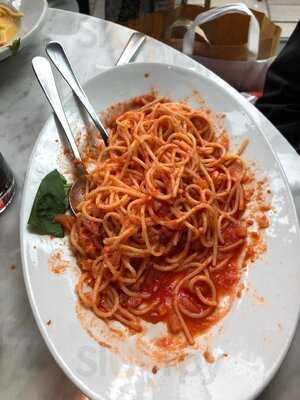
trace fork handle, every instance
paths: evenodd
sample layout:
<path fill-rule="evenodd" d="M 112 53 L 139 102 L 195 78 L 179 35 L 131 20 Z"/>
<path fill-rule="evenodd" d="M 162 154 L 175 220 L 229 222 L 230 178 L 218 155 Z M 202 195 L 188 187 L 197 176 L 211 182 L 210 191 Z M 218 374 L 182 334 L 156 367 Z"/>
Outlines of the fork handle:
<path fill-rule="evenodd" d="M 47 44 L 46 49 L 47 54 L 51 60 L 78 98 L 85 108 L 102 137 L 106 145 L 108 144 L 108 134 L 97 114 L 95 110 L 89 101 L 74 72 L 62 45 L 58 42 L 51 41 Z M 146 39 L 146 36 L 138 32 L 134 32 L 131 36 L 124 49 L 116 64 L 117 65 L 128 63 L 134 58 Z"/>
<path fill-rule="evenodd" d="M 37 56 L 33 58 L 32 63 L 33 69 L 42 89 L 44 92 L 52 108 L 55 115 L 59 121 L 63 130 L 64 134 L 74 158 L 77 162 L 77 167 L 81 166 L 83 165 L 79 151 L 72 133 L 64 111 L 62 105 L 55 82 L 53 74 L 50 63 L 46 58 Z"/>
<path fill-rule="evenodd" d="M 78 80 L 72 68 L 63 48 L 61 44 L 57 42 L 49 42 L 46 47 L 47 54 L 51 60 L 83 105 L 90 116 L 97 129 L 100 133 L 106 145 L 108 144 L 108 135 L 96 112 L 93 107 L 89 101 Z"/>
<path fill-rule="evenodd" d="M 139 32 L 134 32 L 130 37 L 128 41 L 119 58 L 115 64 L 116 66 L 126 64 L 131 62 L 136 56 L 138 52 L 144 43 L 146 39 L 145 35 Z"/>

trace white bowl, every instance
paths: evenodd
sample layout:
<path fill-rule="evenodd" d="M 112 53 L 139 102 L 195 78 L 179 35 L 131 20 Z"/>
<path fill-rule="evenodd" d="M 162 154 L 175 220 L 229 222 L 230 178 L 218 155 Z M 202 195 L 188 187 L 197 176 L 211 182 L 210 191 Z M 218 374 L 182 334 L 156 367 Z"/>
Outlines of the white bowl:
<path fill-rule="evenodd" d="M 79 322 L 75 310 L 77 299 L 74 289 L 77 280 L 76 269 L 68 267 L 63 274 L 56 275 L 48 269 L 48 260 L 54 250 L 61 249 L 65 258 L 71 257 L 67 240 L 54 239 L 29 233 L 26 226 L 35 195 L 41 179 L 54 168 L 62 169 L 63 157 L 54 118 L 50 117 L 42 130 L 31 155 L 24 189 L 20 221 L 21 250 L 25 283 L 33 312 L 42 335 L 55 359 L 73 382 L 92 399 L 156 399 L 247 400 L 255 398 L 276 372 L 286 353 L 296 328 L 300 303 L 300 246 L 298 221 L 290 191 L 281 167 L 261 129 L 257 110 L 226 83 L 214 79 L 214 74 L 209 72 L 197 73 L 191 70 L 163 64 L 137 63 L 114 68 L 95 77 L 84 86 L 97 111 L 105 110 L 108 106 L 148 92 L 153 88 L 174 100 L 184 100 L 196 90 L 201 94 L 212 109 L 226 112 L 226 126 L 235 144 L 246 138 L 251 140 L 244 157 L 249 160 L 256 160 L 263 174 L 268 177 L 270 187 L 273 193 L 272 202 L 275 212 L 271 215 L 271 225 L 266 234 L 267 252 L 249 268 L 242 278 L 249 290 L 237 300 L 228 315 L 208 333 L 198 338 L 198 345 L 209 346 L 216 359 L 213 364 L 207 364 L 200 351 L 190 351 L 185 361 L 159 370 L 155 375 L 149 370 L 129 361 L 143 356 L 140 347 L 135 347 L 139 335 L 120 343 L 118 354 L 100 345 L 88 335 Z M 74 131 L 80 130 L 83 125 L 75 102 L 70 98 L 65 103 L 65 109 Z M 150 336 L 156 328 L 149 325 L 146 337 L 142 337 L 144 349 L 151 350 Z M 115 339 L 111 337 L 111 345 L 115 345 Z M 222 357 L 225 352 L 229 357 Z"/>

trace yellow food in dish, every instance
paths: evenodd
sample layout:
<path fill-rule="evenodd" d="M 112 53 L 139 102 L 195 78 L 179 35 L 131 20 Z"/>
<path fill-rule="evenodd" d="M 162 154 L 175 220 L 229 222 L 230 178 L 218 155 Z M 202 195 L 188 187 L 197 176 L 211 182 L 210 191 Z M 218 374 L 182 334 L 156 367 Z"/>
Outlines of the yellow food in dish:
<path fill-rule="evenodd" d="M 0 47 L 6 45 L 9 41 L 15 37 L 19 29 L 20 25 L 20 20 L 23 15 L 24 14 L 16 11 L 3 4 L 0 4 Z"/>

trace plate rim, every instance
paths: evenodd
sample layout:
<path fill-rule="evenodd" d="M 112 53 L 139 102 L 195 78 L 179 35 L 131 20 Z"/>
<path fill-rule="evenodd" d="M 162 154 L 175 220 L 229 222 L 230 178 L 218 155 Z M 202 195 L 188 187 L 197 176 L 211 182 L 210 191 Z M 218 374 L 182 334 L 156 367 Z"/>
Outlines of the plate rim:
<path fill-rule="evenodd" d="M 30 279 L 28 260 L 25 254 L 25 233 L 26 229 L 25 212 L 25 204 L 24 200 L 26 191 L 29 186 L 29 173 L 35 153 L 44 133 L 45 128 L 53 117 L 53 113 L 50 114 L 39 133 L 36 139 L 28 161 L 22 193 L 19 217 L 20 222 L 19 226 L 20 244 L 22 267 L 23 276 L 27 294 L 34 317 L 35 321 L 44 340 L 50 352 L 59 366 L 71 381 L 84 393 L 88 396 L 98 399 L 105 400 L 101 393 L 97 393 L 91 390 L 83 381 L 72 372 L 68 365 L 60 355 L 50 337 L 39 313 L 34 297 Z M 228 94 L 240 103 L 253 124 L 265 141 L 273 156 L 280 171 L 284 184 L 291 208 L 291 212 L 294 217 L 295 226 L 298 239 L 300 240 L 300 227 L 295 204 L 285 171 L 284 171 L 278 156 L 273 149 L 270 142 L 258 124 L 255 118 L 251 117 L 251 111 L 260 112 L 250 103 L 234 88 L 210 71 L 212 78 L 216 77 L 215 81 L 220 88 L 225 89 Z M 296 316 L 293 322 L 292 327 L 285 336 L 285 342 L 271 368 L 269 368 L 265 374 L 265 378 L 255 389 L 252 393 L 246 395 L 242 400 L 254 400 L 266 387 L 270 382 L 280 367 L 289 349 L 295 334 L 300 315 L 300 297 L 297 303 Z M 130 68 L 141 68 L 154 66 L 159 68 L 172 69 L 181 72 L 187 71 L 199 78 L 203 77 L 203 73 L 192 68 L 188 68 L 167 63 L 149 62 L 136 62 L 134 63 L 114 66 L 97 74 L 82 85 L 84 89 L 94 81 L 97 81 L 100 75 L 109 73 L 113 70 L 120 70 Z M 73 97 L 70 92 L 62 102 L 64 106 Z M 272 125 L 273 129 L 280 133 L 275 126 Z M 208 80 L 212 79 L 206 76 Z"/>

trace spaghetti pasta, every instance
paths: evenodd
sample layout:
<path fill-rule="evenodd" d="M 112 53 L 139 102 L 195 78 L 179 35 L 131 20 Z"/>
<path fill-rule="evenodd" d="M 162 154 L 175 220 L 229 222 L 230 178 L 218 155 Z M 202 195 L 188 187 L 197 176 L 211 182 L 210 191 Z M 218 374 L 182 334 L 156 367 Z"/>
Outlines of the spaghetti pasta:
<path fill-rule="evenodd" d="M 218 137 L 208 111 L 193 109 L 184 103 L 146 95 L 133 100 L 131 108 L 112 120 L 109 125 L 110 134 L 108 146 L 90 147 L 86 150 L 85 162 L 90 168 L 86 193 L 76 217 L 59 216 L 55 219 L 70 229 L 70 241 L 82 273 L 77 288 L 80 301 L 100 318 L 116 320 L 136 331 L 141 331 L 141 319 L 155 323 L 165 321 L 172 333 L 183 332 L 189 344 L 193 344 L 195 334 L 205 327 L 218 308 L 221 297 L 235 286 L 239 279 L 241 267 L 239 263 L 245 250 L 247 235 L 247 227 L 242 218 L 248 202 L 244 195 L 247 176 L 247 167 L 239 154 L 230 154 L 228 147 L 228 141 Z"/>

